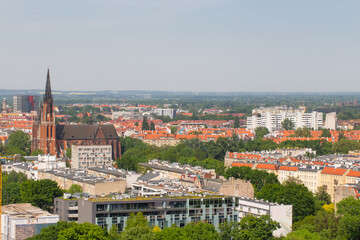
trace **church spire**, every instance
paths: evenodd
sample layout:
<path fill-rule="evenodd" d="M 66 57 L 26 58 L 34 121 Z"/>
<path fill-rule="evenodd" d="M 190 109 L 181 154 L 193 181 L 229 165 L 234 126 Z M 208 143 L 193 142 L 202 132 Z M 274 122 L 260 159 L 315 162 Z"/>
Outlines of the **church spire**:
<path fill-rule="evenodd" d="M 47 76 L 46 86 L 44 100 L 51 99 L 52 99 L 51 87 L 50 80 L 50 76 L 49 69 L 48 67 Z"/>

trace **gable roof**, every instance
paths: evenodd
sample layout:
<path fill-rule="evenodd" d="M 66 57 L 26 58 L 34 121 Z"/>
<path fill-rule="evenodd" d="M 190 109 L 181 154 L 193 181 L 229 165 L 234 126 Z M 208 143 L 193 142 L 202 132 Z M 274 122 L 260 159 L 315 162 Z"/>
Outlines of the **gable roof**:
<path fill-rule="evenodd" d="M 96 135 L 99 130 L 101 130 L 103 134 L 105 139 L 119 139 L 119 138 L 113 125 L 107 124 L 108 125 L 90 124 L 83 124 L 79 125 L 57 125 L 56 128 L 56 139 L 59 140 L 92 140 L 96 138 Z"/>
<path fill-rule="evenodd" d="M 252 168 L 252 166 L 255 164 L 247 163 L 233 162 L 231 165 L 231 167 L 237 167 L 246 166 Z"/>
<path fill-rule="evenodd" d="M 325 167 L 322 171 L 321 173 L 324 174 L 339 175 L 343 175 L 347 170 L 348 169 L 339 168 Z"/>

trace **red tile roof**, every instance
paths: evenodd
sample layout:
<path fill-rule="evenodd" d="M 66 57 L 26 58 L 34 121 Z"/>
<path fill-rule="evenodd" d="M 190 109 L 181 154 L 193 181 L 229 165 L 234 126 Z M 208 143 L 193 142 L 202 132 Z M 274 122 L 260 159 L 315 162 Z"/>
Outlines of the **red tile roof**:
<path fill-rule="evenodd" d="M 347 172 L 347 169 L 337 168 L 325 167 L 322 171 L 321 173 L 324 174 L 339 175 L 341 175 L 345 174 L 346 170 Z"/>

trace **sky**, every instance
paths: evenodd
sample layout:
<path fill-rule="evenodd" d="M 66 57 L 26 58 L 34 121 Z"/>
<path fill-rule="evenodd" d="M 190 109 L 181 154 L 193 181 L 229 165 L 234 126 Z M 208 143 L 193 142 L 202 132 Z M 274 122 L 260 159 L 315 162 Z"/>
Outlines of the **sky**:
<path fill-rule="evenodd" d="M 150 90 L 212 92 L 220 91 L 239 92 L 247 91 L 256 92 L 323 92 L 360 91 L 360 1 L 356 0 L 174 0 L 64 0 L 60 1 L 38 0 L 0 0 L 0 89 L 43 89 L 45 85 L 47 68 L 50 68 L 52 88 L 56 90 Z"/>

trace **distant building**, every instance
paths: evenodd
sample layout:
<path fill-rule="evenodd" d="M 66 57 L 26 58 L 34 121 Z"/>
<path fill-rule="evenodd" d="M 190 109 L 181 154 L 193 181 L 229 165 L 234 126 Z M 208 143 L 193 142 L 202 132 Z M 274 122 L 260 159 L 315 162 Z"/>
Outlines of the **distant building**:
<path fill-rule="evenodd" d="M 163 116 L 167 116 L 171 118 L 172 119 L 176 117 L 176 110 L 174 109 L 155 109 L 154 112 L 156 115 Z"/>
<path fill-rule="evenodd" d="M 72 145 L 77 145 L 81 146 L 88 145 L 112 145 L 112 159 L 117 159 L 121 157 L 120 139 L 113 125 L 107 124 L 100 125 L 100 124 L 65 125 L 55 125 L 55 116 L 53 112 L 53 99 L 51 89 L 49 69 L 48 71 L 45 92 L 42 107 L 38 113 L 38 117 L 34 122 L 33 126 L 31 150 L 41 149 L 46 154 L 56 155 L 59 157 L 64 157 L 68 148 L 71 148 Z"/>
<path fill-rule="evenodd" d="M 86 169 L 90 167 L 111 167 L 113 163 L 112 158 L 112 149 L 111 145 L 86 145 L 80 146 L 72 145 L 71 156 L 71 167 L 77 169 Z"/>
<path fill-rule="evenodd" d="M 13 98 L 13 111 L 14 113 L 19 112 L 24 113 L 28 113 L 32 111 L 38 111 L 39 105 L 39 96 L 29 95 L 14 95 Z"/>
<path fill-rule="evenodd" d="M 306 109 L 306 107 L 304 106 L 300 106 L 299 108 L 295 108 L 284 106 L 276 106 L 272 107 L 265 107 L 255 108 L 251 111 L 253 115 L 258 114 L 263 114 L 267 112 L 269 112 L 272 114 L 276 114 L 285 112 L 290 113 L 305 113 Z"/>
<path fill-rule="evenodd" d="M 337 128 L 337 119 L 336 112 L 334 112 L 326 114 L 326 117 L 325 124 L 324 128 L 332 130 L 336 130 Z"/>
<path fill-rule="evenodd" d="M 2 110 L 3 112 L 7 112 L 7 102 L 6 98 L 3 98 L 2 103 Z"/>
<path fill-rule="evenodd" d="M 285 112 L 277 113 L 266 112 L 258 116 L 254 115 L 247 118 L 247 129 L 255 129 L 258 127 L 266 127 L 270 131 L 276 131 L 281 129 L 282 127 L 281 125 L 284 120 L 287 119 L 291 120 L 294 124 L 294 129 L 305 127 L 316 130 L 323 127 L 323 114 L 319 112 L 314 111 L 310 113 L 305 113 L 299 112 L 293 113 Z"/>
<path fill-rule="evenodd" d="M 58 215 L 51 214 L 37 207 L 35 207 L 28 203 L 24 203 L 22 204 L 14 204 L 2 206 L 1 223 L 1 240 L 24 240 L 40 233 L 41 229 L 55 224 L 60 220 Z"/>

